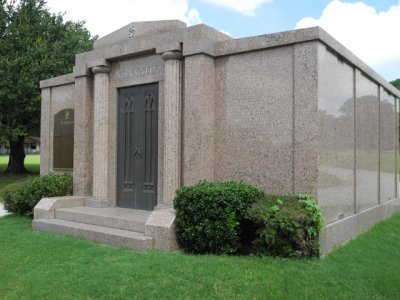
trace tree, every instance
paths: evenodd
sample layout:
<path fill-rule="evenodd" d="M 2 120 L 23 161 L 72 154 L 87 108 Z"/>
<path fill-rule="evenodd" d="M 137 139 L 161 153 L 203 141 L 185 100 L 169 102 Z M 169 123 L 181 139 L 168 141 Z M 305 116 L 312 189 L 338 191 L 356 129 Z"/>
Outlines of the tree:
<path fill-rule="evenodd" d="M 84 26 L 84 22 L 64 22 L 62 14 L 53 14 L 48 11 L 45 0 L 0 0 L 0 120 L 0 143 L 7 141 L 10 147 L 10 157 L 6 173 L 18 174 L 27 172 L 24 166 L 25 155 L 23 146 L 25 137 L 31 135 L 38 135 L 40 123 L 40 91 L 39 84 L 41 80 L 68 73 L 72 71 L 75 54 L 90 50 L 95 39 Z"/>
<path fill-rule="evenodd" d="M 390 82 L 390 83 L 398 89 L 400 90 L 400 78 L 397 79 Z"/>

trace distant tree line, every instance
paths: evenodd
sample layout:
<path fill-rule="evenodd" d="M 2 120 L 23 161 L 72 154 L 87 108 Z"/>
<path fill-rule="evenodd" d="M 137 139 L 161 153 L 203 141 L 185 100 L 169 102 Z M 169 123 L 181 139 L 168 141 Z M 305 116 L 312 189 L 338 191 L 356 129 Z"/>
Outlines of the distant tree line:
<path fill-rule="evenodd" d="M 398 89 L 400 90 L 400 78 L 397 79 L 390 82 L 390 83 Z"/>

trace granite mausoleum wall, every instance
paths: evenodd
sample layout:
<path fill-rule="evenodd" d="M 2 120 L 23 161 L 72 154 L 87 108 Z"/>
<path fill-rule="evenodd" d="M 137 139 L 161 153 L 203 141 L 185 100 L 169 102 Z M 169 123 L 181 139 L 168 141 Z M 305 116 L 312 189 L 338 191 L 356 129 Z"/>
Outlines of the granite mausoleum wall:
<path fill-rule="evenodd" d="M 215 125 L 215 180 L 227 180 L 231 179 L 248 182 L 271 193 L 288 193 L 293 192 L 293 170 L 294 166 L 293 147 L 293 115 L 294 111 L 293 102 L 294 93 L 293 74 L 293 59 L 294 51 L 293 46 L 284 47 L 229 56 L 217 59 L 216 64 L 216 75 L 217 89 L 215 107 L 216 120 Z"/>
<path fill-rule="evenodd" d="M 158 220 L 157 209 L 168 211 L 168 233 L 174 236 L 172 202 L 175 190 L 181 186 L 194 184 L 200 181 L 240 180 L 252 184 L 270 193 L 309 193 L 316 196 L 323 212 L 326 225 L 321 237 L 321 243 L 324 253 L 353 237 L 379 220 L 400 209 L 397 164 L 399 138 L 398 119 L 400 93 L 319 27 L 240 39 L 234 39 L 205 25 L 187 26 L 179 21 L 133 22 L 96 42 L 93 51 L 77 55 L 73 73 L 41 82 L 42 95 L 41 144 L 41 175 L 55 170 L 53 164 L 54 116 L 64 109 L 74 109 L 74 196 L 85 197 L 98 206 L 118 206 L 118 93 L 123 88 L 158 83 L 157 170 L 157 206 L 152 215 Z M 133 27 L 136 35 L 130 36 Z"/>

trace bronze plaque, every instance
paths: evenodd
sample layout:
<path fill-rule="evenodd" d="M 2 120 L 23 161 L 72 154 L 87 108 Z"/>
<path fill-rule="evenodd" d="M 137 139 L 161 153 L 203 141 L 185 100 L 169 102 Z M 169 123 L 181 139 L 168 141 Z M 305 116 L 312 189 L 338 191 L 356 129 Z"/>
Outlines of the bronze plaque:
<path fill-rule="evenodd" d="M 64 109 L 56 114 L 54 118 L 54 130 L 53 153 L 53 169 L 66 169 L 72 170 L 73 166 L 73 155 L 74 133 L 74 109 Z"/>

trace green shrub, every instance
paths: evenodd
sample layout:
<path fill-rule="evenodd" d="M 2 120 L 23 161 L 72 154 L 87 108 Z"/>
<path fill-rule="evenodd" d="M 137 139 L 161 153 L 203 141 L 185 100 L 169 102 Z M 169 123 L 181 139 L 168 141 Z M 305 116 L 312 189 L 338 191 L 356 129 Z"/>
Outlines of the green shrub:
<path fill-rule="evenodd" d="M 28 216 L 33 216 L 33 209 L 42 198 L 49 197 L 53 197 L 71 195 L 72 193 L 72 176 L 67 174 L 59 175 L 52 173 L 50 173 L 44 176 L 31 179 L 24 184 L 15 189 L 7 190 L 4 194 L 4 201 L 5 209 L 16 214 Z"/>
<path fill-rule="evenodd" d="M 319 246 L 318 235 L 322 227 L 323 220 L 320 208 L 313 197 L 305 195 L 299 194 L 297 195 L 269 195 L 253 204 L 247 211 L 247 216 L 254 222 L 256 230 L 254 243 L 254 251 L 259 254 L 264 254 L 273 256 L 292 257 L 319 257 Z"/>
<path fill-rule="evenodd" d="M 5 209 L 10 212 L 11 212 L 22 215 L 27 211 L 29 210 L 29 206 L 26 200 L 26 193 L 25 191 L 27 182 L 22 183 L 24 184 L 13 185 L 9 188 L 3 192 L 3 197 Z"/>
<path fill-rule="evenodd" d="M 215 183 L 205 182 L 201 182 L 196 185 L 179 189 L 174 200 L 174 205 L 176 212 L 177 239 L 179 244 L 185 251 L 193 253 L 205 253 L 228 254 L 237 253 L 241 247 L 242 233 L 243 233 L 241 225 L 247 210 L 254 202 L 264 197 L 264 193 L 256 188 L 244 183 L 234 182 L 219 182 Z"/>
<path fill-rule="evenodd" d="M 29 176 L 28 178 L 21 181 L 15 181 L 6 185 L 2 188 L 0 190 L 0 202 L 3 202 L 3 199 L 6 193 L 9 192 L 13 192 L 22 189 L 25 185 L 27 183 L 25 182 L 31 178 Z"/>

